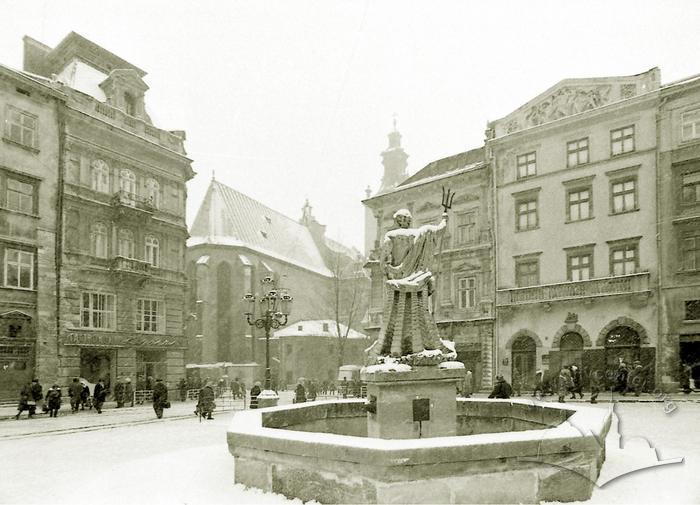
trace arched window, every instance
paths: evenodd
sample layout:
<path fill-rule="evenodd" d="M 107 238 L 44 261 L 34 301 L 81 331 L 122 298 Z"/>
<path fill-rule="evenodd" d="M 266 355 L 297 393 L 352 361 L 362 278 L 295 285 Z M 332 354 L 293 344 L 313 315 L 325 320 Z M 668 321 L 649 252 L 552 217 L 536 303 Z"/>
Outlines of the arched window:
<path fill-rule="evenodd" d="M 146 193 L 147 203 L 156 209 L 159 208 L 160 202 L 160 191 L 159 184 L 154 178 L 149 178 L 146 182 Z"/>
<path fill-rule="evenodd" d="M 616 370 L 619 365 L 620 361 L 624 362 L 630 370 L 634 362 L 640 358 L 640 348 L 641 340 L 637 331 L 627 326 L 618 326 L 609 331 L 605 340 L 606 365 L 609 369 Z"/>
<path fill-rule="evenodd" d="M 92 255 L 101 258 L 108 258 L 108 235 L 107 226 L 100 222 L 99 222 L 92 225 L 91 230 L 91 251 Z"/>
<path fill-rule="evenodd" d="M 583 345 L 583 338 L 579 333 L 573 332 L 568 332 L 562 336 L 560 341 L 561 359 L 561 365 L 571 365 L 576 364 L 580 369 L 582 365 Z"/>
<path fill-rule="evenodd" d="M 153 266 L 155 267 L 159 267 L 159 241 L 156 237 L 149 235 L 145 239 L 145 260 Z"/>
<path fill-rule="evenodd" d="M 93 161 L 91 165 L 91 186 L 94 191 L 105 193 L 109 193 L 109 166 L 103 161 L 98 159 Z"/>
<path fill-rule="evenodd" d="M 133 206 L 135 205 L 136 191 L 136 178 L 134 173 L 131 170 L 125 169 L 120 170 L 120 189 L 121 195 L 120 195 L 122 203 Z"/>
<path fill-rule="evenodd" d="M 123 257 L 130 258 L 134 258 L 134 240 L 133 233 L 129 230 L 123 229 L 119 231 L 118 242 L 118 255 Z"/>

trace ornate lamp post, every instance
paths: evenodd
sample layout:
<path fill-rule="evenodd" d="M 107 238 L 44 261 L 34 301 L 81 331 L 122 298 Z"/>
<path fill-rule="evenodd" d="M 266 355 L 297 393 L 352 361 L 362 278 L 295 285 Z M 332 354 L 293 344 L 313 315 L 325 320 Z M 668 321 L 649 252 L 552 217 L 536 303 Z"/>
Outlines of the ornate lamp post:
<path fill-rule="evenodd" d="M 276 404 L 278 396 L 271 390 L 270 356 L 269 345 L 270 330 L 286 325 L 293 300 L 286 290 L 278 288 L 275 280 L 270 275 L 261 280 L 263 294 L 257 297 L 251 293 L 246 294 L 242 299 L 249 304 L 245 313 L 248 324 L 257 328 L 265 330 L 266 351 L 265 356 L 265 379 L 264 390 L 259 397 L 259 405 L 261 400 L 269 398 L 268 404 Z M 255 318 L 255 311 L 256 302 L 260 302 L 260 317 Z"/>

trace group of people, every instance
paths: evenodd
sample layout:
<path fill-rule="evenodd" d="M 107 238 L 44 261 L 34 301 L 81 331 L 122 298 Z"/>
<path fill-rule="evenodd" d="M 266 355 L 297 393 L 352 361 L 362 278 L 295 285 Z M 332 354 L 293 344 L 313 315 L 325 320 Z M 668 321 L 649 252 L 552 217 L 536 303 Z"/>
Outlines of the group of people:
<path fill-rule="evenodd" d="M 31 382 L 26 384 L 20 392 L 19 402 L 15 419 L 19 419 L 23 411 L 28 411 L 28 418 L 32 418 L 36 415 L 37 407 L 40 407 L 43 412 L 49 413 L 49 417 L 57 417 L 63 401 L 62 389 L 58 384 L 54 384 L 44 395 L 43 387 L 35 377 Z M 88 384 L 75 377 L 67 388 L 72 414 L 86 408 L 90 410 L 95 407 L 97 413 L 102 413 L 102 408 L 108 392 L 102 379 L 96 384 L 92 396 Z"/>

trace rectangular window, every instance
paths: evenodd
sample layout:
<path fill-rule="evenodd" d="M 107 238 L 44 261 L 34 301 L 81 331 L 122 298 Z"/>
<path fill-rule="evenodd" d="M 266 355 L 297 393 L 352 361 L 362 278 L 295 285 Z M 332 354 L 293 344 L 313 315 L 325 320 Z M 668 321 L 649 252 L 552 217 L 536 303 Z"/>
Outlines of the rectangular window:
<path fill-rule="evenodd" d="M 695 321 L 700 320 L 700 298 L 695 300 L 689 300 L 685 301 L 685 315 L 684 319 L 688 321 Z"/>
<path fill-rule="evenodd" d="M 517 156 L 517 169 L 518 179 L 536 175 L 536 152 L 532 152 Z"/>
<path fill-rule="evenodd" d="M 700 270 L 700 233 L 695 235 L 685 236 L 682 240 L 681 244 L 682 264 L 682 270 L 689 271 L 693 271 Z"/>
<path fill-rule="evenodd" d="M 520 260 L 516 260 L 516 285 L 519 287 L 523 287 L 537 285 L 539 284 L 539 260 L 535 257 L 534 259 Z"/>
<path fill-rule="evenodd" d="M 476 242 L 476 214 L 473 212 L 457 215 L 457 244 L 466 244 Z"/>
<path fill-rule="evenodd" d="M 638 243 L 623 244 L 625 245 L 611 246 L 610 251 L 611 275 L 615 276 L 631 274 L 637 272 L 639 264 L 639 256 Z"/>
<path fill-rule="evenodd" d="M 38 134 L 37 136 L 38 118 L 34 115 L 11 106 L 7 106 L 7 112 L 6 129 L 5 134 L 8 139 L 19 144 L 32 148 L 38 148 Z"/>
<path fill-rule="evenodd" d="M 593 279 L 593 256 L 592 252 L 572 252 L 567 255 L 567 277 L 569 281 L 578 281 Z"/>
<path fill-rule="evenodd" d="M 687 173 L 681 175 L 681 191 L 683 204 L 696 204 L 700 203 L 700 171 Z"/>
<path fill-rule="evenodd" d="M 34 253 L 20 250 L 10 249 L 6 249 L 4 261 L 4 285 L 7 287 L 23 289 L 33 289 L 34 259 Z"/>
<path fill-rule="evenodd" d="M 34 213 L 34 186 L 31 184 L 12 179 L 8 177 L 6 180 L 7 185 L 6 200 L 6 208 L 13 210 L 31 214 Z"/>
<path fill-rule="evenodd" d="M 472 277 L 458 279 L 458 300 L 459 308 L 461 309 L 474 308 L 476 301 L 476 279 Z"/>
<path fill-rule="evenodd" d="M 573 167 L 579 165 L 589 163 L 589 152 L 588 137 L 583 139 L 576 140 L 567 143 L 567 167 Z"/>
<path fill-rule="evenodd" d="M 613 130 L 610 131 L 611 147 L 611 155 L 614 156 L 634 151 L 635 149 L 635 128 L 633 125 Z"/>
<path fill-rule="evenodd" d="M 160 324 L 159 320 L 160 318 L 161 304 L 158 300 L 139 299 L 137 302 L 137 331 L 156 333 L 160 331 L 162 332 L 162 328 L 159 328 Z"/>
<path fill-rule="evenodd" d="M 687 112 L 682 115 L 682 140 L 688 140 L 700 138 L 700 108 L 692 111 Z"/>
<path fill-rule="evenodd" d="M 592 217 L 591 187 L 588 188 L 583 188 L 568 190 L 567 195 L 568 204 L 567 207 L 567 221 L 576 221 L 588 219 Z"/>
<path fill-rule="evenodd" d="M 115 329 L 116 311 L 115 296 L 111 294 L 96 293 L 90 292 L 83 292 L 81 298 L 81 326 L 86 328 L 101 329 Z"/>
<path fill-rule="evenodd" d="M 537 206 L 538 202 L 536 197 L 528 200 L 516 200 L 516 230 L 521 231 L 537 228 L 538 224 L 538 217 Z"/>
<path fill-rule="evenodd" d="M 637 188 L 637 181 L 636 177 L 626 179 L 613 181 L 611 183 L 611 206 L 612 204 L 611 214 L 617 214 L 632 211 L 638 209 Z"/>

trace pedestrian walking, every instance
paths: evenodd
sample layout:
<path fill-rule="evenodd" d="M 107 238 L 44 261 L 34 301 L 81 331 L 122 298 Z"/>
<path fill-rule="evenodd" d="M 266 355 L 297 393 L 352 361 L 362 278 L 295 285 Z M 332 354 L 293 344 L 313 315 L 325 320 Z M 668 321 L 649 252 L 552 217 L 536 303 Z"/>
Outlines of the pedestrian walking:
<path fill-rule="evenodd" d="M 491 393 L 487 398 L 493 398 L 506 399 L 510 398 L 512 392 L 512 388 L 510 384 L 506 381 L 502 375 L 497 375 L 496 379 L 496 383 Z"/>
<path fill-rule="evenodd" d="M 80 383 L 79 378 L 75 377 L 69 387 L 69 393 L 71 408 L 71 412 L 74 413 L 78 411 L 80 405 L 83 388 L 82 384 Z"/>
<path fill-rule="evenodd" d="M 629 371 L 628 373 L 627 365 L 621 360 L 616 373 L 616 381 L 615 390 L 619 392 L 624 396 L 627 391 L 627 382 Z"/>
<path fill-rule="evenodd" d="M 594 404 L 597 403 L 597 398 L 599 394 L 601 386 L 601 372 L 598 370 L 593 370 L 590 375 L 590 391 L 591 389 L 590 403 Z"/>
<path fill-rule="evenodd" d="M 213 419 L 212 414 L 213 411 L 216 407 L 214 390 L 209 380 L 207 380 L 204 386 L 199 390 L 198 401 L 195 412 L 195 414 L 205 418 L 208 420 Z"/>
<path fill-rule="evenodd" d="M 573 385 L 571 391 L 571 395 L 572 393 L 571 399 L 576 399 L 577 392 L 580 396 L 580 398 L 583 398 L 582 388 L 583 390 L 582 378 L 580 370 L 575 364 L 572 364 L 570 368 L 572 377 L 572 381 Z"/>
<path fill-rule="evenodd" d="M 258 409 L 258 397 L 261 392 L 261 383 L 258 381 L 256 381 L 250 391 L 250 409 Z"/>
<path fill-rule="evenodd" d="M 43 399 L 43 389 L 37 378 L 33 378 L 30 388 L 31 392 L 31 398 L 29 402 L 29 416 L 30 418 L 34 416 L 36 412 L 36 408 L 41 406 Z"/>
<path fill-rule="evenodd" d="M 544 392 L 545 388 L 544 381 L 544 372 L 541 370 L 537 370 L 535 373 L 535 384 L 532 396 L 540 400 Z"/>
<path fill-rule="evenodd" d="M 163 416 L 163 410 L 170 407 L 170 404 L 168 400 L 168 391 L 166 386 L 159 377 L 155 382 L 153 389 L 153 407 L 158 419 L 161 419 Z"/>
<path fill-rule="evenodd" d="M 85 411 L 85 406 L 87 405 L 90 411 L 93 406 L 90 397 L 90 390 L 88 384 L 83 382 L 81 383 L 82 387 L 80 398 L 80 409 Z"/>
<path fill-rule="evenodd" d="M 18 406 L 17 408 L 18 412 L 14 419 L 19 419 L 21 413 L 25 410 L 29 410 L 29 404 L 31 397 L 31 383 L 26 383 L 23 387 L 20 392 Z"/>
<path fill-rule="evenodd" d="M 305 403 L 306 401 L 306 391 L 303 384 L 301 380 L 300 380 L 297 385 L 295 391 L 295 395 L 293 403 Z"/>
<path fill-rule="evenodd" d="M 468 398 L 472 396 L 473 390 L 473 376 L 471 370 L 467 369 L 465 373 L 465 376 L 463 380 L 462 395 L 463 397 Z"/>
<path fill-rule="evenodd" d="M 61 396 L 62 398 L 61 390 L 58 384 L 54 384 L 48 391 L 46 395 L 46 401 L 50 417 L 57 417 L 62 401 Z"/>
<path fill-rule="evenodd" d="M 104 384 L 104 380 L 100 378 L 98 382 L 95 386 L 93 395 L 95 408 L 98 414 L 102 414 L 102 406 L 106 400 L 107 394 L 107 390 Z"/>
<path fill-rule="evenodd" d="M 634 368 L 629 372 L 627 380 L 627 390 L 633 392 L 638 397 L 643 390 L 646 381 L 644 369 L 640 361 L 634 361 Z"/>
<path fill-rule="evenodd" d="M 232 395 L 233 399 L 238 399 L 241 397 L 240 388 L 240 384 L 237 377 L 231 385 Z"/>
<path fill-rule="evenodd" d="M 131 383 L 131 378 L 127 377 L 124 384 L 124 398 L 125 404 L 129 404 L 132 408 L 134 405 L 134 392 L 133 387 Z"/>
<path fill-rule="evenodd" d="M 307 399 L 310 401 L 315 401 L 317 396 L 317 385 L 315 379 L 310 379 L 309 382 L 307 390 Z"/>
<path fill-rule="evenodd" d="M 558 402 L 564 403 L 566 395 L 570 392 L 573 387 L 573 381 L 571 375 L 571 371 L 566 367 L 562 367 L 558 376 L 557 381 Z"/>
<path fill-rule="evenodd" d="M 116 402 L 117 404 L 117 408 L 122 408 L 124 405 L 124 392 L 125 386 L 123 378 L 119 378 L 116 385 L 114 390 Z"/>

